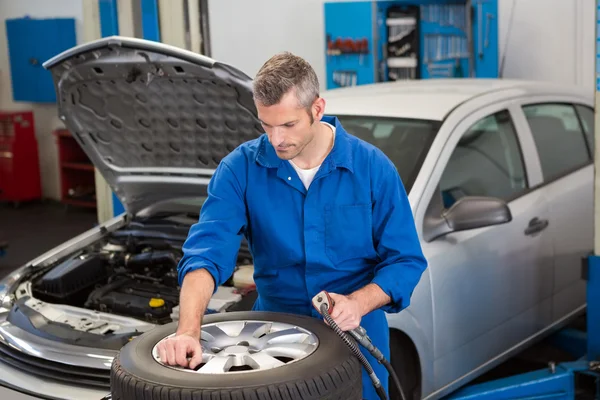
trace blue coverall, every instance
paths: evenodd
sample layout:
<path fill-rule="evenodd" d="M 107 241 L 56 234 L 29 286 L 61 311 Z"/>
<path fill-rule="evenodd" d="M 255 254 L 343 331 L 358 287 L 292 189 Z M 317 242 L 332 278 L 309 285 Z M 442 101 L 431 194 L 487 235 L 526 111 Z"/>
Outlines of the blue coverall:
<path fill-rule="evenodd" d="M 214 278 L 216 285 L 221 285 L 232 275 L 242 237 L 246 237 L 253 256 L 256 284 L 258 295 L 254 310 L 294 313 L 323 319 L 311 305 L 311 299 L 321 290 L 346 295 L 370 283 L 375 283 L 392 299 L 391 303 L 364 316 L 361 322 L 376 346 L 390 360 L 389 333 L 385 312 L 398 312 L 407 307 L 412 293 L 427 265 L 420 246 L 406 192 L 395 166 L 379 149 L 347 133 L 336 117 L 324 116 L 322 120 L 336 127 L 335 143 L 307 190 L 288 161 L 279 159 L 265 134 L 240 146 L 223 158 L 208 186 L 208 196 L 201 209 L 199 221 L 192 226 L 183 248 L 184 254 L 178 268 L 180 286 L 186 273 L 204 267 Z M 388 371 L 363 349 L 364 353 L 388 391 Z M 379 399 L 363 368 L 363 399 Z"/>

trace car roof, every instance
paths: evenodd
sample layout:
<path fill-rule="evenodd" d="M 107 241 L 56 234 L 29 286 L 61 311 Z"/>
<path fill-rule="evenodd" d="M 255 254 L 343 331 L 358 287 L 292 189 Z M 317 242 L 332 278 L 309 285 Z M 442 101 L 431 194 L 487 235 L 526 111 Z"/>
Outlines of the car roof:
<path fill-rule="evenodd" d="M 530 80 L 467 78 L 449 79 L 433 79 L 376 83 L 336 89 L 327 90 L 321 95 L 326 101 L 326 113 L 334 115 L 363 115 L 437 120 L 441 121 L 455 108 L 468 101 L 486 94 L 497 93 L 505 91 L 507 96 L 514 95 L 516 90 L 520 95 L 551 94 L 560 94 L 582 96 L 587 96 L 579 87 Z"/>

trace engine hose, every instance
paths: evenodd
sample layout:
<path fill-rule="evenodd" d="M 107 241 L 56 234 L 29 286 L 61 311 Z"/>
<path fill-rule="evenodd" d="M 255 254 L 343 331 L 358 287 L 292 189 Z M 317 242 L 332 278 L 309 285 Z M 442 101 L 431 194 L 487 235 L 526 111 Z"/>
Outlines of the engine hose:
<path fill-rule="evenodd" d="M 335 323 L 328 310 L 327 304 L 323 303 L 320 308 L 321 313 L 329 325 L 334 331 L 345 343 L 365 368 L 381 400 L 388 400 L 380 381 L 368 361 L 363 354 L 354 340 Z"/>

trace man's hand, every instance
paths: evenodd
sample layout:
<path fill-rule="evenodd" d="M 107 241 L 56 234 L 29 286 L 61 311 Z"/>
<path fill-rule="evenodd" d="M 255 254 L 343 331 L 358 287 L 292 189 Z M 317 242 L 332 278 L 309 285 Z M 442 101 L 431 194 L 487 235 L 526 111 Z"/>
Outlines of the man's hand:
<path fill-rule="evenodd" d="M 161 361 L 167 365 L 176 366 L 187 367 L 194 370 L 202 361 L 202 350 L 199 339 L 187 334 L 180 334 L 173 337 L 168 338 L 158 343 L 157 348 Z M 188 362 L 188 356 L 192 358 Z"/>
<path fill-rule="evenodd" d="M 360 326 L 362 317 L 372 311 L 390 302 L 390 297 L 384 293 L 378 285 L 374 284 L 369 284 L 364 287 L 354 292 L 347 296 L 333 293 L 329 293 L 335 304 L 331 316 L 336 324 L 344 331 L 352 330 Z"/>
<path fill-rule="evenodd" d="M 348 331 L 357 328 L 360 324 L 362 316 L 361 311 L 361 307 L 358 301 L 350 298 L 346 296 L 333 293 L 329 293 L 332 299 L 335 303 L 331 316 L 340 329 L 344 331 Z"/>

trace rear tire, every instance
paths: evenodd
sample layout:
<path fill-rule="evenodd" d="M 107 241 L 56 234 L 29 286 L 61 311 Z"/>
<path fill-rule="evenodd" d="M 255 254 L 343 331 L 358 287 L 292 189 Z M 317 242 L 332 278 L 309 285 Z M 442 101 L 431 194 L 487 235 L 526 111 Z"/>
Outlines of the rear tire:
<path fill-rule="evenodd" d="M 420 364 L 416 350 L 414 346 L 408 337 L 402 333 L 392 330 L 390 333 L 390 349 L 391 351 L 390 362 L 399 380 L 407 400 L 421 400 L 421 383 Z M 403 400 L 396 387 L 392 378 L 390 376 L 389 387 L 390 400 Z"/>
<path fill-rule="evenodd" d="M 203 324 L 231 321 L 257 320 L 287 323 L 308 330 L 318 338 L 319 343 L 316 349 L 306 357 L 273 369 L 249 371 L 241 373 L 221 373 L 217 375 L 194 373 L 167 367 L 159 363 L 152 355 L 152 349 L 159 341 L 176 331 L 178 325 L 174 323 L 158 327 L 138 337 L 123 347 L 113 362 L 111 372 L 111 392 L 113 400 L 134 400 L 138 399 L 167 400 L 177 399 L 196 400 L 290 400 L 295 399 L 358 400 L 362 398 L 362 372 L 360 363 L 338 336 L 319 319 L 309 317 L 285 314 L 260 312 L 231 312 L 231 313 L 205 315 Z"/>

